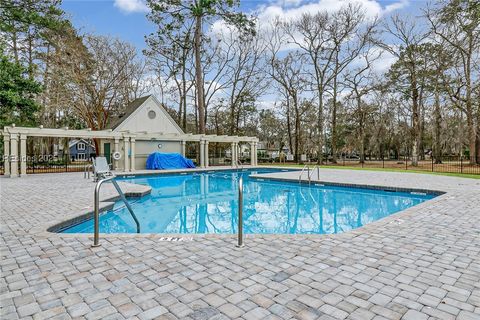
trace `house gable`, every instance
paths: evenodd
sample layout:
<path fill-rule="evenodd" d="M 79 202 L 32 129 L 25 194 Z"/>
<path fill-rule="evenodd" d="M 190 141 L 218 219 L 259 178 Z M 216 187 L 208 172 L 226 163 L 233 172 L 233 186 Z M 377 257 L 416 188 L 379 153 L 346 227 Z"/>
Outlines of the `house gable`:
<path fill-rule="evenodd" d="M 150 95 L 150 96 L 141 98 L 134 101 L 130 107 L 136 108 L 128 110 L 126 115 L 117 122 L 113 128 L 113 131 L 145 132 L 150 133 L 157 132 L 179 134 L 183 134 L 184 132 L 161 105 L 159 101 L 154 96 Z"/>

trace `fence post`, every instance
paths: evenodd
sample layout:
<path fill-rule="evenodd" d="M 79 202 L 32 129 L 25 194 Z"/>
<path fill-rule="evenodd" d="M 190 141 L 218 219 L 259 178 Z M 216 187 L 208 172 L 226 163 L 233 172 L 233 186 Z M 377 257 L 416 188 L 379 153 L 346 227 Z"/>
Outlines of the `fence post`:
<path fill-rule="evenodd" d="M 460 156 L 461 168 L 461 173 L 463 173 L 463 156 Z"/>
<path fill-rule="evenodd" d="M 405 170 L 408 170 L 408 157 L 406 153 L 405 158 Z"/>
<path fill-rule="evenodd" d="M 431 160 L 431 171 L 434 172 L 434 160 L 433 153 L 432 151 Z"/>

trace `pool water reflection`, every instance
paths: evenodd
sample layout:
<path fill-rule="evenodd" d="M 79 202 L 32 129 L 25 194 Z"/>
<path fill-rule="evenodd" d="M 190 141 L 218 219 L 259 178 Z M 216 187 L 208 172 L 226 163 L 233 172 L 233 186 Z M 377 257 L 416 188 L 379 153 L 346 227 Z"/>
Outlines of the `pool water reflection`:
<path fill-rule="evenodd" d="M 242 172 L 224 171 L 205 173 L 147 176 L 125 179 L 123 181 L 152 186 L 152 193 L 138 200 L 130 200 L 133 208 L 140 222 L 142 233 L 237 233 L 238 201 L 238 179 L 241 174 L 244 179 L 244 232 L 254 234 L 329 234 L 346 232 L 433 198 L 435 195 L 427 195 L 356 188 L 300 184 L 296 182 L 285 182 L 253 179 L 249 177 L 252 170 Z M 100 233 L 132 233 L 136 231 L 134 222 L 123 204 L 118 202 L 113 210 L 100 216 Z M 67 233 L 93 232 L 93 221 L 89 220 L 63 231 Z M 253 171 L 255 173 L 274 172 L 279 170 L 266 169 Z"/>

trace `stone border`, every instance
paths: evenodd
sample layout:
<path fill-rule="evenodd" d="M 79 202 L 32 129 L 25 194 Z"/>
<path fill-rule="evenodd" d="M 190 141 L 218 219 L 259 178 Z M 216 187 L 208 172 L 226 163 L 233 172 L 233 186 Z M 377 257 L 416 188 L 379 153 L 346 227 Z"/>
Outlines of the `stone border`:
<path fill-rule="evenodd" d="M 227 171 L 245 171 L 259 169 L 280 169 L 284 172 L 300 171 L 302 169 L 292 168 L 287 169 L 278 167 L 268 166 L 248 166 L 250 165 L 241 168 L 223 167 L 195 168 L 186 170 L 185 169 L 163 170 L 155 170 L 128 172 L 116 172 L 117 177 L 124 179 L 140 177 L 152 177 L 162 175 L 167 175 L 184 174 L 182 173 L 188 174 L 203 173 L 207 172 L 207 173 L 216 171 L 220 172 Z"/>
<path fill-rule="evenodd" d="M 46 231 L 52 233 L 62 233 L 62 231 L 68 228 L 72 227 L 89 220 L 93 219 L 94 210 L 84 214 L 83 214 L 56 224 L 49 227 Z M 99 202 L 99 214 L 100 216 L 105 212 L 114 208 L 115 202 L 122 198 L 118 195 L 117 196 L 109 197 Z M 151 189 L 149 186 L 149 190 L 141 191 L 128 191 L 124 193 L 126 198 L 140 198 L 151 193 Z"/>
<path fill-rule="evenodd" d="M 424 194 L 437 196 L 447 193 L 444 191 L 415 188 L 409 188 L 393 187 L 377 185 L 369 185 L 355 184 L 341 183 L 329 182 L 318 180 L 313 181 L 301 180 L 300 181 L 286 178 L 270 177 L 271 176 L 265 177 L 260 174 L 251 176 L 252 179 L 259 180 L 261 179 L 266 180 L 277 181 L 292 182 L 309 185 L 312 184 L 316 186 L 333 186 L 350 188 L 387 191 L 388 192 L 401 192 L 408 193 L 415 192 L 424 193 Z"/>

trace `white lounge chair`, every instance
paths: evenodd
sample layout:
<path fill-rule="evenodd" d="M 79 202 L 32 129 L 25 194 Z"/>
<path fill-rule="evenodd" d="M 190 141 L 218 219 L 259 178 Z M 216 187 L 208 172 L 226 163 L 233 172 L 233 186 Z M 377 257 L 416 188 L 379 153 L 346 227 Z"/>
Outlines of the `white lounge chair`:
<path fill-rule="evenodd" d="M 97 181 L 104 178 L 114 176 L 114 175 L 111 171 L 110 166 L 107 162 L 107 161 L 106 157 L 98 157 L 94 158 L 92 163 L 94 176 L 94 180 Z"/>

